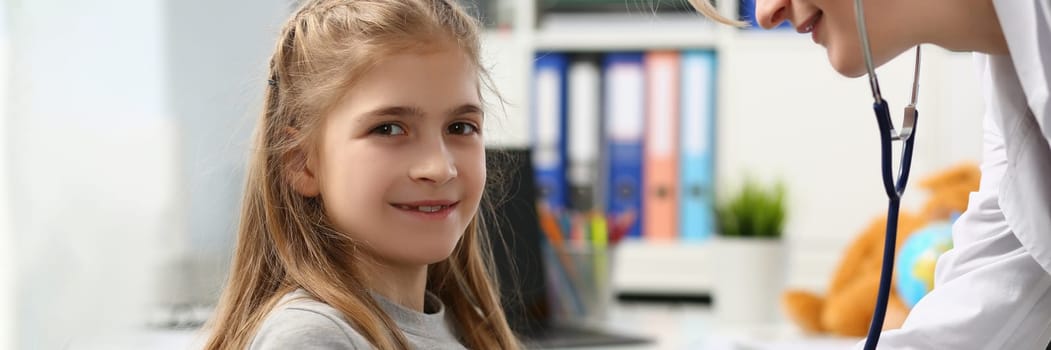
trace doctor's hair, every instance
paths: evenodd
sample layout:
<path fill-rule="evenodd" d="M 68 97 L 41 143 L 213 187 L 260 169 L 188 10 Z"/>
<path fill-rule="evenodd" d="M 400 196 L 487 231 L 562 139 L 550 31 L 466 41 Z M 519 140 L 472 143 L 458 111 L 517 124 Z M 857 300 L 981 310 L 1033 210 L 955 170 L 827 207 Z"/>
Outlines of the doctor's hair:
<path fill-rule="evenodd" d="M 262 112 L 257 125 L 246 176 L 235 251 L 230 272 L 214 318 L 209 321 L 206 349 L 245 349 L 268 314 L 285 294 L 301 288 L 314 298 L 337 309 L 355 329 L 377 349 L 409 349 L 406 337 L 368 292 L 364 276 L 364 245 L 338 231 L 324 214 L 322 197 L 304 197 L 294 190 L 291 176 L 319 152 L 317 142 L 324 115 L 338 104 L 349 88 L 373 67 L 395 54 L 425 54 L 451 48 L 460 50 L 478 70 L 479 88 L 493 88 L 487 70 L 480 64 L 479 24 L 452 0 L 308 0 L 285 22 L 272 56 Z M 439 297 L 452 317 L 462 344 L 472 349 L 516 349 L 521 347 L 506 321 L 492 267 L 493 258 L 483 228 L 483 213 L 491 208 L 489 194 L 483 194 L 480 208 L 449 257 L 428 267 L 426 289 Z"/>
<path fill-rule="evenodd" d="M 691 5 L 700 13 L 706 17 L 720 23 L 737 27 L 743 27 L 747 25 L 747 23 L 742 21 L 728 18 L 719 13 L 716 7 L 708 0 L 688 0 Z"/>

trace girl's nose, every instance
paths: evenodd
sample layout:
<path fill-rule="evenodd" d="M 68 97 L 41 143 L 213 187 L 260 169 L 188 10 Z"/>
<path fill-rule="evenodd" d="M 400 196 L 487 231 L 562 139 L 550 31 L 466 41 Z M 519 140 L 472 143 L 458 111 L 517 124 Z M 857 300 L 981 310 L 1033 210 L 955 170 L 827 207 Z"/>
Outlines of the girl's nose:
<path fill-rule="evenodd" d="M 415 181 L 430 183 L 441 185 L 447 183 L 458 176 L 455 164 L 454 157 L 443 143 L 435 147 L 425 147 L 421 152 L 418 162 L 410 170 L 409 176 Z"/>
<path fill-rule="evenodd" d="M 772 29 L 779 25 L 787 19 L 791 0 L 756 0 L 755 5 L 755 14 L 758 24 L 765 29 Z"/>

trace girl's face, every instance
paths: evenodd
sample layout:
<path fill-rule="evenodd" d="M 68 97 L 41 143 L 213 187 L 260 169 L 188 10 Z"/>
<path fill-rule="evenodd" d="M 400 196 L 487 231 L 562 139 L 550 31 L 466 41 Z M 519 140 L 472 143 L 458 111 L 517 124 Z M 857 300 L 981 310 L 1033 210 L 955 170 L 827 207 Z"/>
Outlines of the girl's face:
<path fill-rule="evenodd" d="M 449 48 L 424 54 L 412 53 L 398 54 L 383 60 L 353 86 L 340 104 L 326 116 L 320 136 L 319 153 L 314 165 L 324 209 L 331 222 L 341 231 L 363 243 L 380 263 L 403 267 L 422 266 L 444 260 L 449 256 L 477 211 L 486 178 L 483 138 L 481 134 L 483 117 L 478 90 L 477 70 L 459 49 Z"/>
<path fill-rule="evenodd" d="M 856 24 L 853 0 L 756 0 L 756 19 L 761 26 L 768 29 L 773 28 L 787 19 L 799 33 L 809 33 L 815 43 L 826 48 L 829 61 L 836 71 L 846 76 L 855 77 L 863 75 L 866 71 Z M 866 24 L 874 65 L 879 66 L 916 44 L 910 38 L 914 37 L 907 9 L 892 9 L 895 5 L 895 1 L 863 1 Z"/>

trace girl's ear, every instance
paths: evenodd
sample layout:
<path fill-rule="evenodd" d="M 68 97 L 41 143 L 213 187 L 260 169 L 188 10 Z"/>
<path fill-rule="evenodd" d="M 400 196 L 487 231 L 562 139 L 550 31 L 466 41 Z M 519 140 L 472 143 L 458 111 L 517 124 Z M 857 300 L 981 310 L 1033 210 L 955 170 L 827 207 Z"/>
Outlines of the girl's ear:
<path fill-rule="evenodd" d="M 282 157 L 284 168 L 284 175 L 287 181 L 299 195 L 306 197 L 317 197 L 320 193 L 320 186 L 318 178 L 315 172 L 316 168 L 314 157 L 310 157 L 307 151 L 299 147 L 287 151 Z M 299 137 L 298 130 L 290 127 L 286 127 L 285 131 L 290 140 L 294 140 Z"/>

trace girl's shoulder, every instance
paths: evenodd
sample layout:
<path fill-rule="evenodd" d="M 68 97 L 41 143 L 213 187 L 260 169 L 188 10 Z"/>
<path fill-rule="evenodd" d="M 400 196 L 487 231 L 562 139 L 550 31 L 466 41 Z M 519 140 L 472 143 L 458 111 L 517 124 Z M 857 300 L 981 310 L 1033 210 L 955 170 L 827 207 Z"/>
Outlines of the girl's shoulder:
<path fill-rule="evenodd" d="M 249 346 L 249 350 L 289 349 L 293 348 L 316 349 L 371 349 L 369 343 L 344 320 L 341 313 L 332 307 L 313 298 L 303 290 L 299 289 L 285 295 L 264 320 Z"/>

